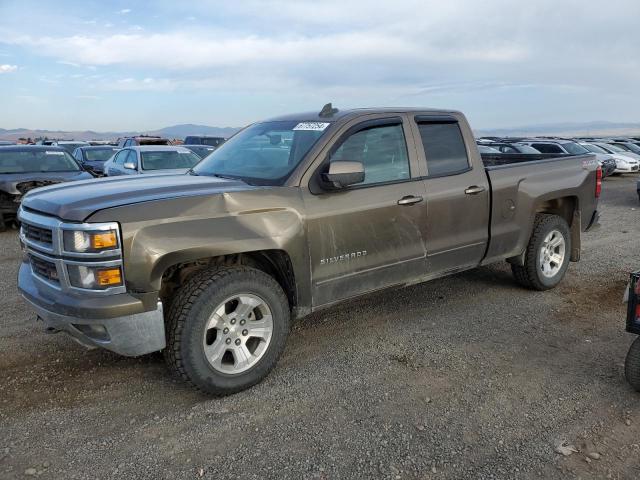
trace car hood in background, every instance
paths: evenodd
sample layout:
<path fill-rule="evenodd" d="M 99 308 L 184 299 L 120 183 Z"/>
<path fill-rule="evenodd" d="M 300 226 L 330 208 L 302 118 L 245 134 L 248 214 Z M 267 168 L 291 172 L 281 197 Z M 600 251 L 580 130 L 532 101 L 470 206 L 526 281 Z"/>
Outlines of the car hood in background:
<path fill-rule="evenodd" d="M 206 176 L 182 175 L 132 175 L 95 179 L 85 182 L 50 186 L 28 195 L 23 200 L 23 207 L 31 209 L 69 221 L 83 221 L 98 210 L 137 203 L 178 197 L 219 194 L 227 192 L 260 188 L 250 186 L 243 182 Z"/>
<path fill-rule="evenodd" d="M 13 195 L 21 195 L 34 188 L 38 188 L 53 184 L 57 184 L 63 182 L 68 182 L 94 178 L 91 174 L 85 171 L 72 171 L 68 172 L 45 172 L 23 173 L 0 174 L 0 190 Z M 27 184 L 33 183 L 31 186 Z M 27 185 L 21 185 L 26 183 Z"/>

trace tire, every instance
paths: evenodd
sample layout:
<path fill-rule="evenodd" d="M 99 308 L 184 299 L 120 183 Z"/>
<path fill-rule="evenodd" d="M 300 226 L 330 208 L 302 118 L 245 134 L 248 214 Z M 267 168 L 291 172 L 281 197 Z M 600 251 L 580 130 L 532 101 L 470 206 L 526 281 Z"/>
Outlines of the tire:
<path fill-rule="evenodd" d="M 525 252 L 525 266 L 511 264 L 513 274 L 517 282 L 527 288 L 542 291 L 553 288 L 561 282 L 568 267 L 571 251 L 571 238 L 567 222 L 561 217 L 551 214 L 538 214 L 535 219 L 533 231 Z M 545 241 L 552 232 L 557 232 L 562 238 L 564 248 L 561 262 L 552 263 L 552 268 L 547 273 L 554 273 L 550 276 L 545 274 L 541 265 L 540 255 L 544 255 Z M 557 248 L 551 253 L 558 255 Z"/>
<path fill-rule="evenodd" d="M 625 365 L 625 376 L 628 382 L 636 391 L 640 392 L 640 337 L 638 337 L 631 346 L 626 358 Z"/>
<path fill-rule="evenodd" d="M 259 270 L 247 267 L 227 267 L 205 270 L 194 274 L 178 291 L 172 300 L 166 320 L 167 346 L 164 352 L 166 360 L 171 369 L 183 379 L 205 393 L 217 396 L 229 395 L 251 387 L 265 378 L 275 365 L 284 348 L 290 327 L 290 311 L 287 297 L 278 283 L 270 276 Z M 250 325 L 268 325 L 271 319 L 271 328 L 268 340 L 247 335 L 245 328 L 261 331 L 258 335 L 266 338 L 269 328 L 257 328 Z M 216 356 L 213 352 L 224 352 Z M 253 303 L 260 303 L 256 308 Z M 213 328 L 211 322 L 216 324 Z"/>

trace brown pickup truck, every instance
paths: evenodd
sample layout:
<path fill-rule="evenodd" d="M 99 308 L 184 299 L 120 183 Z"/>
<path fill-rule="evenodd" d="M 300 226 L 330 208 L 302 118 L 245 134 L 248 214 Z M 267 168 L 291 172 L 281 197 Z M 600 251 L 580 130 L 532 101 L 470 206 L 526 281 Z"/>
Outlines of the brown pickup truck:
<path fill-rule="evenodd" d="M 131 356 L 163 350 L 170 366 L 183 378 L 205 392 L 224 396 L 258 383 L 273 368 L 284 347 L 291 319 L 376 290 L 413 284 L 503 260 L 510 262 L 516 280 L 526 287 L 543 290 L 556 286 L 564 277 L 569 261 L 579 261 L 581 233 L 596 224 L 601 171 L 592 155 L 530 161 L 510 156 L 510 163 L 485 166 L 465 117 L 459 112 L 416 109 L 368 109 L 340 111 L 327 106 L 321 112 L 290 115 L 250 125 L 231 138 L 187 174 L 101 179 L 43 188 L 25 196 L 19 213 L 24 259 L 19 272 L 19 289 L 50 331 L 66 331 L 82 343 Z"/>

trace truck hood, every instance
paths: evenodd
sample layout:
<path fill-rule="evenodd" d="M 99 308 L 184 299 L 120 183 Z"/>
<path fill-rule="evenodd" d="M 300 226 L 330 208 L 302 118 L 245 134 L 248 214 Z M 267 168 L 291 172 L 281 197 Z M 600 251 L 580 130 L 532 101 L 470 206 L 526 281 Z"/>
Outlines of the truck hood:
<path fill-rule="evenodd" d="M 22 202 L 23 207 L 70 221 L 83 221 L 97 211 L 109 208 L 144 202 L 178 197 L 219 194 L 227 192 L 260 188 L 251 186 L 241 181 L 207 176 L 179 175 L 137 175 L 96 179 L 68 184 L 60 184 L 42 188 L 25 196 Z"/>
<path fill-rule="evenodd" d="M 71 171 L 67 172 L 34 172 L 6 174 L 0 174 L 0 190 L 12 195 L 21 195 L 26 193 L 33 188 L 39 188 L 48 185 L 57 184 L 63 182 L 70 182 L 80 180 L 90 179 L 94 177 L 86 171 Z"/>

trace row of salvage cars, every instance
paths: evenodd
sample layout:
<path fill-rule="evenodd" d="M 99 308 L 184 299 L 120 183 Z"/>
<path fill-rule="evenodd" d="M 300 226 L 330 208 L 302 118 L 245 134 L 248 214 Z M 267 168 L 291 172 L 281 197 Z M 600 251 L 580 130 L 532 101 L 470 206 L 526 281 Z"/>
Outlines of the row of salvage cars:
<path fill-rule="evenodd" d="M 170 145 L 168 141 L 149 141 L 153 137 L 131 137 L 117 146 L 108 144 L 92 145 L 86 142 L 67 141 L 35 145 L 0 145 L 0 231 L 15 226 L 17 211 L 23 196 L 33 189 L 57 183 L 92 179 L 96 177 L 156 173 L 185 173 L 203 158 L 213 152 L 225 140 L 218 137 L 188 137 L 193 144 L 176 146 Z"/>
<path fill-rule="evenodd" d="M 538 137 L 531 138 L 517 137 L 500 138 L 496 137 L 483 137 L 476 140 L 482 154 L 517 153 L 522 154 L 541 155 L 552 154 L 557 157 L 559 155 L 579 155 L 591 153 L 595 155 L 603 170 L 603 176 L 625 173 L 635 173 L 640 171 L 640 137 L 632 138 L 598 138 L 588 137 L 578 138 Z"/>

